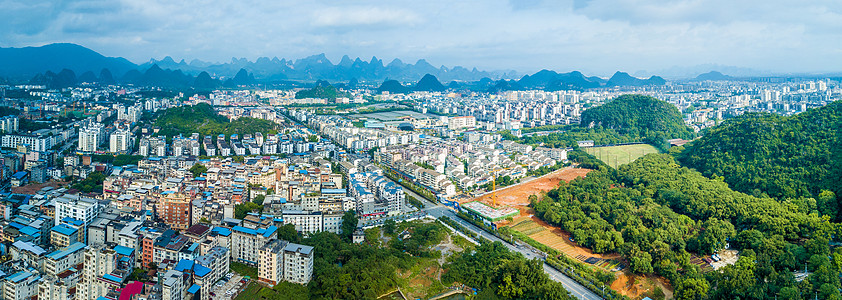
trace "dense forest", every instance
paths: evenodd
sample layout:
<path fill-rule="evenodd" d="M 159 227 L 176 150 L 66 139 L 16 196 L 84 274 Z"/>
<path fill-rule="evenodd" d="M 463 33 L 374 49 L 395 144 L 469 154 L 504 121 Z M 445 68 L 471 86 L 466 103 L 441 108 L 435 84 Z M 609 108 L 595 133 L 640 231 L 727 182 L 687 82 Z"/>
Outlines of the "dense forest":
<path fill-rule="evenodd" d="M 592 140 L 598 145 L 638 142 L 644 142 L 652 145 L 662 150 L 667 150 L 667 139 L 680 138 L 688 139 L 696 136 L 693 131 L 685 125 L 680 112 L 673 105 L 649 96 L 637 95 L 623 95 L 603 105 L 587 109 L 582 113 L 580 125 L 560 125 L 544 126 L 534 129 L 528 128 L 522 129 L 523 133 L 542 131 L 555 131 L 548 134 L 516 137 L 509 131 L 503 131 L 502 135 L 506 139 L 528 144 L 541 145 L 552 147 L 576 147 L 577 141 Z"/>
<path fill-rule="evenodd" d="M 640 95 L 623 95 L 603 105 L 585 110 L 581 116 L 581 126 L 588 127 L 599 127 L 615 130 L 623 135 L 642 138 L 646 142 L 662 148 L 665 140 L 676 138 L 691 138 L 694 134 L 690 128 L 685 125 L 681 114 L 677 108 L 671 104 L 652 97 Z"/>
<path fill-rule="evenodd" d="M 162 129 L 158 134 L 159 135 L 170 137 L 180 135 L 188 136 L 193 133 L 198 133 L 205 136 L 223 134 L 227 135 L 236 134 L 246 134 L 258 132 L 267 133 L 276 133 L 276 125 L 271 121 L 246 117 L 242 117 L 230 122 L 227 118 L 216 113 L 210 105 L 203 103 L 192 106 L 186 106 L 170 108 L 163 112 L 157 119 L 154 124 Z"/>
<path fill-rule="evenodd" d="M 842 217 L 839 213 L 841 207 L 836 196 L 842 194 L 842 122 L 842 101 L 837 101 L 826 106 L 788 117 L 769 114 L 748 114 L 731 119 L 712 129 L 703 137 L 689 145 L 678 157 L 683 164 L 696 169 L 711 178 L 721 176 L 735 190 L 755 195 L 765 194 L 781 199 L 805 197 L 815 197 L 821 213 L 838 220 Z"/>
<path fill-rule="evenodd" d="M 830 250 L 830 237 L 839 236 L 837 225 L 820 216 L 814 198 L 802 198 L 780 201 L 766 197 L 756 197 L 731 190 L 720 178 L 710 179 L 695 171 L 681 166 L 669 154 L 650 154 L 616 170 L 600 166 L 585 177 L 561 185 L 532 203 L 539 217 L 570 232 L 577 242 L 598 252 L 620 252 L 626 257 L 633 272 L 643 274 L 658 274 L 668 279 L 674 287 L 676 299 L 771 299 L 777 296 L 783 299 L 806 299 L 816 295 L 821 299 L 839 299 L 839 273 L 842 268 L 842 249 Z M 707 255 L 724 248 L 728 244 L 741 250 L 737 263 L 714 272 L 704 272 L 689 261 L 696 255 Z M 811 274 L 804 281 L 796 281 L 793 272 L 806 267 Z"/>

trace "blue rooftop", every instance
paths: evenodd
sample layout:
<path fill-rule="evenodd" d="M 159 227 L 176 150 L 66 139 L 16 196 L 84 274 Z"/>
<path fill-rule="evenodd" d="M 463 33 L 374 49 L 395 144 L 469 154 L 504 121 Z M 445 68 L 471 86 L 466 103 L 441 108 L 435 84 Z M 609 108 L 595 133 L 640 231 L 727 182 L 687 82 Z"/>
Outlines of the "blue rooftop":
<path fill-rule="evenodd" d="M 324 194 L 344 194 L 346 193 L 346 189 L 321 189 L 321 193 Z"/>
<path fill-rule="evenodd" d="M 212 232 L 215 232 L 220 235 L 225 236 L 230 236 L 231 232 L 231 230 L 227 228 L 221 227 L 214 227 L 214 229 L 212 229 Z"/>
<path fill-rule="evenodd" d="M 26 226 L 18 230 L 22 233 L 31 236 L 40 236 L 40 230 L 37 229 L 30 226 Z"/>
<path fill-rule="evenodd" d="M 125 256 L 130 256 L 133 254 L 134 250 L 134 249 L 128 247 L 117 245 L 114 249 L 116 253 Z"/>
<path fill-rule="evenodd" d="M 195 284 L 194 284 L 188 289 L 188 293 L 194 294 L 194 295 L 199 291 L 200 287 L 199 285 Z"/>
<path fill-rule="evenodd" d="M 24 171 L 20 171 L 16 173 L 11 176 L 14 177 L 14 178 L 19 180 L 24 178 L 28 173 Z"/>
<path fill-rule="evenodd" d="M 252 229 L 240 226 L 235 226 L 231 229 L 234 231 L 237 231 L 242 232 L 248 234 L 255 235 L 258 233 L 253 229 Z"/>
<path fill-rule="evenodd" d="M 14 283 L 17 283 L 27 278 L 33 274 L 25 271 L 21 271 L 7 278 L 7 280 L 8 280 Z"/>
<path fill-rule="evenodd" d="M 65 224 L 60 224 L 58 225 L 53 227 L 52 230 L 53 231 L 64 235 L 69 236 L 77 232 L 77 229 L 71 227 Z"/>
<path fill-rule="evenodd" d="M 184 272 L 185 270 L 189 270 L 193 268 L 194 262 L 193 260 L 183 259 L 179 261 L 175 267 L 175 270 L 178 271 Z"/>
<path fill-rule="evenodd" d="M 78 220 L 74 218 L 68 217 L 66 217 L 61 220 L 61 221 L 67 224 L 77 226 L 83 226 L 84 224 L 85 223 L 81 220 Z"/>
<path fill-rule="evenodd" d="M 205 276 L 213 270 L 211 269 L 199 264 L 196 264 L 194 268 L 194 273 L 196 276 L 203 277 Z"/>
<path fill-rule="evenodd" d="M 81 250 L 85 248 L 86 244 L 79 242 L 75 242 L 68 247 L 63 250 L 55 251 L 45 256 L 47 256 L 47 257 L 55 260 L 59 260 L 73 253 Z"/>
<path fill-rule="evenodd" d="M 274 226 L 269 226 L 265 231 L 263 234 L 264 237 L 271 237 L 276 232 L 278 228 Z"/>
<path fill-rule="evenodd" d="M 110 274 L 106 274 L 102 276 L 104 277 L 102 278 L 119 283 L 123 282 L 122 281 L 122 279 L 116 276 Z"/>

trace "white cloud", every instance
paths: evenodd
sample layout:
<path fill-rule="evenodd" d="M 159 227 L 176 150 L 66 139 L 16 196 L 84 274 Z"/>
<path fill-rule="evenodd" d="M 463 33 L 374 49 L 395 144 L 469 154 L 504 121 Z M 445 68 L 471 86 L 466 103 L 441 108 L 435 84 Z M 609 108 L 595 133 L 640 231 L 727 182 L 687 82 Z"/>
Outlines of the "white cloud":
<path fill-rule="evenodd" d="M 710 63 L 783 71 L 829 71 L 842 69 L 842 60 L 837 59 L 842 50 L 842 0 L 817 0 L 808 2 L 744 0 L 594 0 L 528 1 L 490 0 L 447 1 L 441 0 L 415 1 L 404 0 L 384 1 L 353 0 L 295 1 L 246 0 L 240 1 L 203 0 L 168 1 L 98 0 L 74 1 L 0 0 L 0 46 L 25 46 L 59 42 L 74 42 L 111 56 L 124 56 L 137 63 L 169 55 L 175 58 L 227 61 L 232 57 L 256 58 L 260 56 L 298 58 L 324 52 L 334 61 L 345 54 L 367 58 L 376 56 L 389 63 L 394 57 L 409 62 L 424 58 L 435 65 L 478 67 L 482 69 L 515 69 L 526 72 L 547 68 L 562 71 L 579 70 L 607 75 L 616 70 L 637 71 Z"/>
<path fill-rule="evenodd" d="M 330 7 L 323 10 L 319 10 L 312 12 L 314 26 L 337 27 L 351 27 L 363 25 L 366 26 L 370 25 L 387 26 L 411 25 L 421 21 L 420 17 L 414 13 L 401 9 L 394 9 L 374 7 L 346 7 L 342 8 L 334 7 Z"/>

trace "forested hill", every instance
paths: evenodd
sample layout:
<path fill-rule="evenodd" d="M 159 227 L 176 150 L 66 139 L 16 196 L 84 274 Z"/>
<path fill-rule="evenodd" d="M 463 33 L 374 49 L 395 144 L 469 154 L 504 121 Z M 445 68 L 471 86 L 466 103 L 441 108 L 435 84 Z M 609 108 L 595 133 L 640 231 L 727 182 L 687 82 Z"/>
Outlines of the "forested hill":
<path fill-rule="evenodd" d="M 839 238 L 839 223 L 828 222 L 815 210 L 815 202 L 805 198 L 782 201 L 767 197 L 757 197 L 734 191 L 718 179 L 707 178 L 698 172 L 681 166 L 668 154 L 649 154 L 616 170 L 601 168 L 550 191 L 539 199 L 533 197 L 532 204 L 538 217 L 571 233 L 576 242 L 599 253 L 619 252 L 624 255 L 631 271 L 637 274 L 655 274 L 666 277 L 675 289 L 674 299 L 804 299 L 799 295 L 814 295 L 821 299 L 840 299 L 840 282 L 838 274 L 842 265 L 842 250 L 832 250 L 829 242 Z M 700 256 L 705 257 L 727 246 L 740 251 L 736 263 L 713 271 L 692 262 Z M 803 271 L 806 266 L 810 274 L 805 280 L 797 281 L 793 270 Z"/>
<path fill-rule="evenodd" d="M 820 209 L 825 213 L 835 213 L 841 209 L 834 196 L 827 193 L 822 194 L 822 190 L 829 190 L 838 195 L 842 194 L 842 117 L 842 102 L 838 101 L 788 118 L 770 114 L 747 114 L 727 121 L 719 126 L 713 128 L 703 137 L 689 145 L 678 157 L 684 165 L 697 169 L 706 176 L 724 176 L 724 180 L 735 190 L 757 195 L 763 193 L 779 198 L 816 197 Z"/>
<path fill-rule="evenodd" d="M 597 126 L 618 131 L 620 134 L 644 137 L 646 141 L 660 147 L 666 139 L 679 138 L 691 138 L 693 134 L 692 130 L 684 124 L 680 111 L 673 105 L 649 96 L 637 95 L 621 95 L 614 100 L 603 105 L 585 110 L 581 117 L 581 125 L 589 127 Z"/>
<path fill-rule="evenodd" d="M 170 108 L 162 113 L 153 124 L 162 128 L 158 135 L 170 137 L 179 135 L 188 136 L 193 133 L 198 133 L 204 136 L 223 134 L 228 135 L 236 133 L 243 134 L 259 132 L 264 133 L 276 133 L 275 124 L 271 121 L 246 117 L 242 117 L 230 122 L 227 118 L 216 113 L 210 105 L 203 103 L 192 106 L 186 106 Z"/>

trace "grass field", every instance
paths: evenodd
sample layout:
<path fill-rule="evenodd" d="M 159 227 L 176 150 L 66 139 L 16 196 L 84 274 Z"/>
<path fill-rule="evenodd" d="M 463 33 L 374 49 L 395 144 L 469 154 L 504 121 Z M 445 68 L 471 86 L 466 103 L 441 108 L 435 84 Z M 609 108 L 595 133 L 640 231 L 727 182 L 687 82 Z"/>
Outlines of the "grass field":
<path fill-rule="evenodd" d="M 647 154 L 660 152 L 655 147 L 647 144 L 637 144 L 633 145 L 628 145 L 605 147 L 600 147 L 584 148 L 585 152 L 594 156 L 601 160 L 610 166 L 616 168 L 621 165 L 631 162 Z"/>

